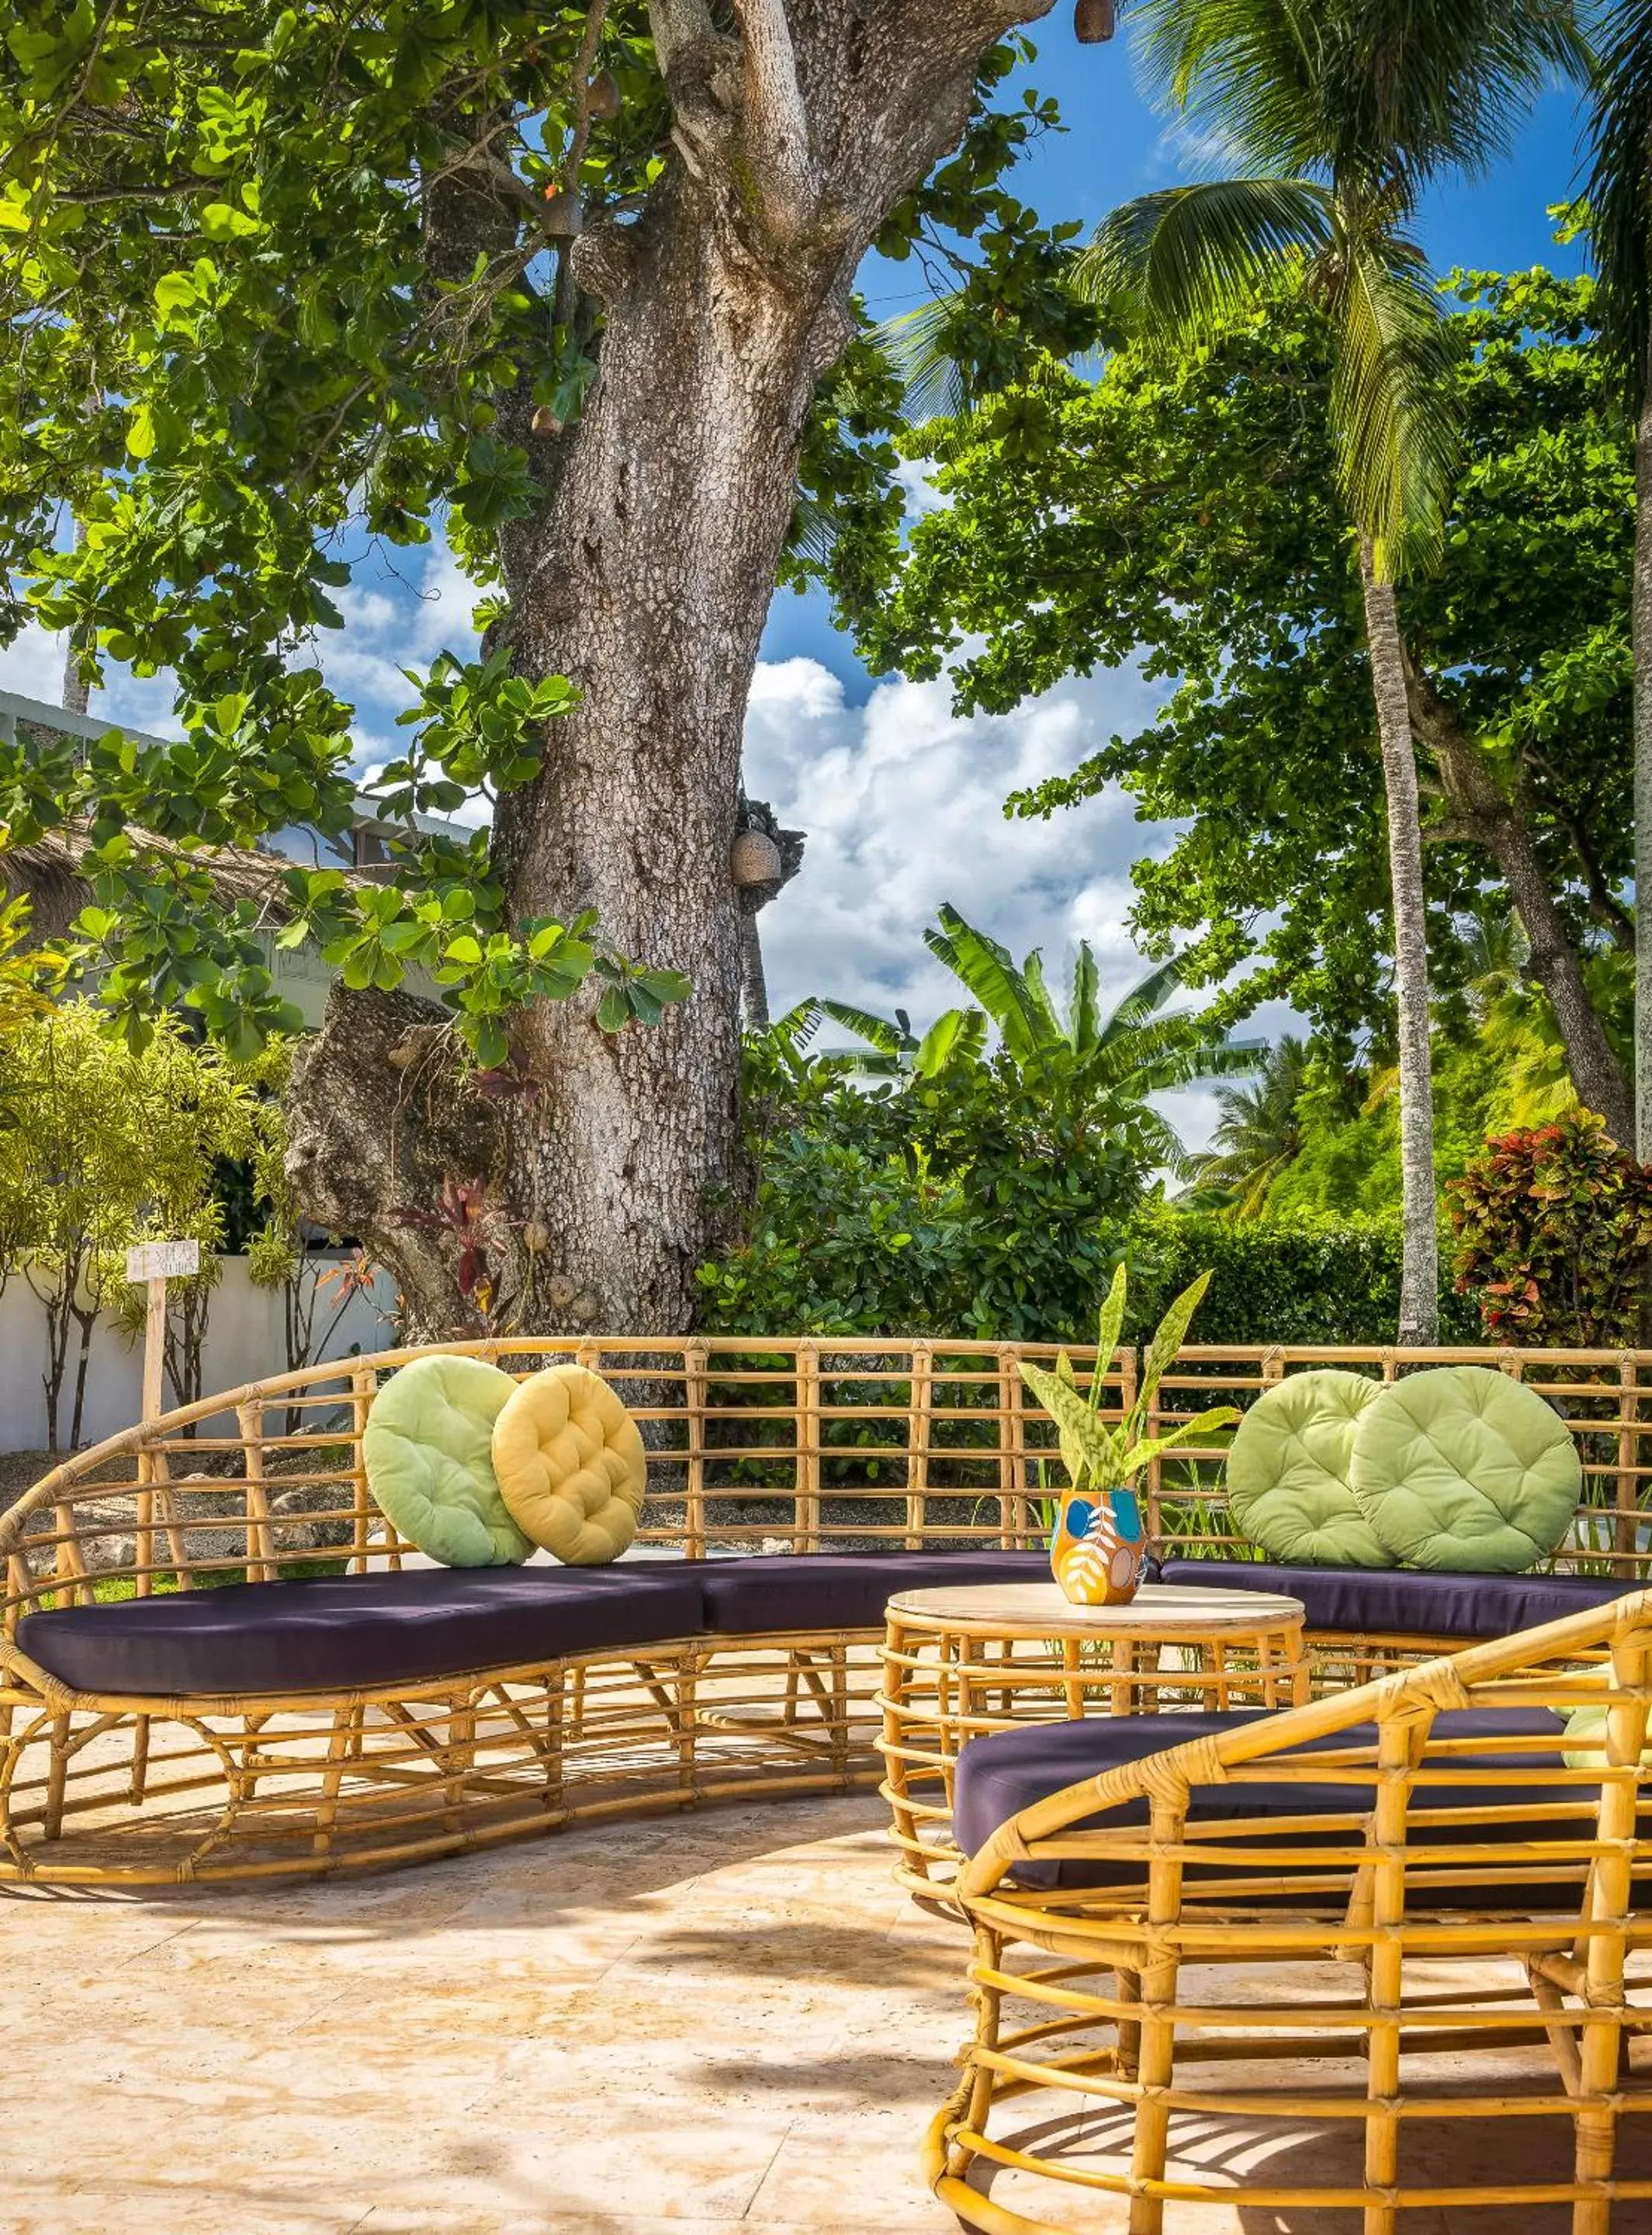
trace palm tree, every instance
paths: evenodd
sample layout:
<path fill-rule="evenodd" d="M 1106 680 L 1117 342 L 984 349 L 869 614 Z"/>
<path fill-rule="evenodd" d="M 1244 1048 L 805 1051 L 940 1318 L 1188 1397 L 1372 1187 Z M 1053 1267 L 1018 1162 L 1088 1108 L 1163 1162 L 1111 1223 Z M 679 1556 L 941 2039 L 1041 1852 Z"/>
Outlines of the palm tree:
<path fill-rule="evenodd" d="M 1330 403 L 1358 563 L 1387 810 L 1400 1084 L 1404 1258 L 1399 1333 L 1401 1341 L 1431 1343 L 1437 1334 L 1438 1269 L 1426 927 L 1417 773 L 1395 583 L 1436 553 L 1456 448 L 1442 309 L 1409 227 L 1423 189 L 1444 174 L 1479 168 L 1504 146 L 1513 115 L 1557 66 L 1580 67 L 1584 58 L 1566 0 L 1141 0 L 1135 12 L 1148 65 L 1174 107 L 1230 152 L 1236 174 L 1144 195 L 1105 220 L 1081 265 L 1081 278 L 1145 345 L 1212 332 L 1284 275 L 1310 292 L 1333 325 L 1337 351 Z"/>
<path fill-rule="evenodd" d="M 1000 1057 L 1028 1091 L 1062 1112 L 1125 1137 L 1142 1161 L 1182 1176 L 1190 1167 L 1187 1151 L 1174 1127 L 1147 1099 L 1155 1093 L 1251 1072 L 1257 1066 L 1262 1044 L 1231 1042 L 1206 1020 L 1188 1012 L 1163 1013 L 1184 980 L 1176 958 L 1149 972 L 1109 1013 L 1100 1008 L 1098 969 L 1088 941 L 1078 944 L 1065 1013 L 1050 995 L 1037 949 L 1019 967 L 1003 947 L 943 904 L 925 942 L 963 984 L 979 1006 L 947 1010 L 920 1039 L 902 1011 L 893 1020 L 836 1001 L 822 1000 L 817 1009 L 866 1041 L 868 1052 L 823 1051 L 825 1059 L 841 1064 L 851 1052 L 856 1067 L 864 1076 L 886 1077 L 907 1071 L 922 1078 L 941 1078 L 949 1064 L 980 1059 L 990 1026 L 997 1032 Z"/>
<path fill-rule="evenodd" d="M 1213 1131 L 1211 1150 L 1192 1160 L 1194 1183 L 1181 1199 L 1193 1206 L 1220 1208 L 1242 1219 L 1259 1216 L 1274 1182 L 1300 1152 L 1303 1134 L 1297 1104 L 1306 1081 L 1308 1056 L 1305 1042 L 1287 1034 L 1268 1052 L 1254 1085 L 1223 1088 L 1216 1098 L 1221 1113 Z"/>
<path fill-rule="evenodd" d="M 1587 191 L 1598 274 L 1603 338 L 1618 364 L 1625 397 L 1636 424 L 1636 523 L 1632 600 L 1635 865 L 1636 901 L 1634 1054 L 1636 1156 L 1652 1162 L 1652 6 L 1645 0 L 1617 0 L 1603 16 L 1590 130 L 1591 166 Z"/>

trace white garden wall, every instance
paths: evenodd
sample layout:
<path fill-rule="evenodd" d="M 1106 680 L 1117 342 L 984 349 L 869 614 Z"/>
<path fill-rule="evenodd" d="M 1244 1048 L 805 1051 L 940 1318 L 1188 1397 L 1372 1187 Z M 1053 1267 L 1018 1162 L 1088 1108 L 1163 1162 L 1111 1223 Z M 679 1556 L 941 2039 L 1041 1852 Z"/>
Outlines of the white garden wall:
<path fill-rule="evenodd" d="M 225 1257 L 222 1279 L 213 1295 L 203 1360 L 204 1395 L 285 1371 L 281 1292 L 252 1286 L 243 1257 Z M 21 1275 L 14 1275 L 0 1297 L 0 1451 L 39 1450 L 47 1443 L 43 1379 L 47 1359 L 43 1312 Z M 141 1346 L 128 1344 L 107 1316 L 96 1328 L 92 1352 L 81 1442 L 94 1443 L 134 1423 L 139 1415 Z M 352 1297 L 323 1354 L 328 1358 L 394 1347 L 397 1337 L 384 1318 L 394 1302 L 394 1283 L 380 1275 L 376 1299 Z M 66 1437 L 72 1408 L 73 1360 L 62 1400 L 62 1432 Z M 315 1312 L 318 1335 L 326 1329 L 335 1309 L 324 1291 Z"/>

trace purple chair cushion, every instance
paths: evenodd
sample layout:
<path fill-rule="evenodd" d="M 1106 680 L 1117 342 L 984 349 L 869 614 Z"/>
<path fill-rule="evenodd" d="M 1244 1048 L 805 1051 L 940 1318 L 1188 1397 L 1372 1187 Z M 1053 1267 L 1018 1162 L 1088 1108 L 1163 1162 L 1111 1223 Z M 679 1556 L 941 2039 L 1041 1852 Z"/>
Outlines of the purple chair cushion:
<path fill-rule="evenodd" d="M 917 1550 L 742 1557 L 711 1560 L 701 1564 L 707 1629 L 718 1633 L 746 1634 L 789 1631 L 882 1629 L 887 1600 L 901 1591 L 942 1586 L 1051 1580 L 1046 1551 L 1007 1552 L 995 1550 Z"/>
<path fill-rule="evenodd" d="M 1162 1562 L 1159 1579 L 1167 1583 L 1283 1593 L 1302 1601 L 1309 1631 L 1476 1640 L 1499 1639 L 1565 1616 L 1602 1606 L 1642 1585 L 1633 1581 L 1563 1576 L 1454 1573 L 1436 1570 L 1368 1570 L 1169 1558 Z"/>
<path fill-rule="evenodd" d="M 18 1624 L 18 1648 L 62 1682 L 82 1692 L 118 1695 L 193 1696 L 369 1688 L 698 1634 L 704 1626 L 698 1574 L 681 1563 L 627 1563 L 595 1569 L 529 1566 L 462 1570 L 422 1569 L 218 1587 L 80 1608 L 35 1612 Z"/>
<path fill-rule="evenodd" d="M 953 1820 L 954 1837 L 965 1853 L 974 1854 L 1000 1825 L 1032 1805 L 1088 1777 L 1202 1737 L 1220 1735 L 1260 1720 L 1264 1710 L 1233 1710 L 1102 1718 L 1023 1727 L 978 1739 L 963 1748 L 956 1766 Z M 1373 1802 L 1372 1784 L 1337 1783 L 1328 1777 L 1324 1783 L 1262 1782 L 1195 1787 L 1190 1822 L 1367 1813 Z M 1439 1736 L 1507 1737 L 1507 1749 L 1477 1758 L 1476 1768 L 1559 1768 L 1564 1722 L 1545 1708 L 1444 1711 L 1432 1727 Z M 1145 1872 L 1139 1863 L 1073 1858 L 1017 1865 L 1017 1882 L 1033 1887 L 1100 1887 L 1139 1884 Z M 1413 1791 L 1413 1809 L 1512 1805 L 1530 1811 L 1535 1797 L 1530 1786 L 1424 1784 Z M 1511 1890 L 1469 1886 L 1452 1890 L 1452 1907 L 1485 1899 L 1490 1906 L 1519 1909 L 1529 1897 L 1543 1906 L 1544 1887 Z M 1522 1822 L 1465 1826 L 1464 1839 L 1479 1845 L 1544 1836 L 1539 1820 L 1529 1814 Z M 1148 1806 L 1144 1800 L 1110 1809 L 1072 1829 L 1146 1825 Z M 1373 1743 L 1376 1726 L 1367 1724 L 1308 1743 L 1302 1753 Z M 1362 1845 L 1361 1835 L 1334 1831 L 1319 1838 L 1290 1834 L 1293 1847 L 1323 1845 L 1329 1852 Z M 1581 1832 L 1556 1819 L 1550 1836 L 1577 1839 Z M 1211 1878 L 1210 1869 L 1191 1865 L 1186 1875 L 1190 1886 Z M 1583 1798 L 1589 1788 L 1570 1788 L 1569 1799 Z M 1259 1838 L 1251 1857 L 1265 1854 L 1265 1838 Z M 1416 1892 L 1408 1873 L 1408 1902 Z M 1576 1898 L 1575 1885 L 1560 1897 Z"/>

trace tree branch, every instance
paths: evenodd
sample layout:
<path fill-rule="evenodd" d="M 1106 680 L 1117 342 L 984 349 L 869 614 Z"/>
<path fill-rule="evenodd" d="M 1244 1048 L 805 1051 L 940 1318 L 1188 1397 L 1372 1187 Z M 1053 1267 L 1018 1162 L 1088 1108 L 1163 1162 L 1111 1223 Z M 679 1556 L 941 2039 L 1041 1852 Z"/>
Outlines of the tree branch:
<path fill-rule="evenodd" d="M 791 238 L 812 220 L 818 196 L 818 183 L 810 152 L 809 125 L 784 0 L 734 0 L 744 41 L 744 68 L 750 148 L 764 175 L 761 182 L 772 219 L 771 230 Z"/>

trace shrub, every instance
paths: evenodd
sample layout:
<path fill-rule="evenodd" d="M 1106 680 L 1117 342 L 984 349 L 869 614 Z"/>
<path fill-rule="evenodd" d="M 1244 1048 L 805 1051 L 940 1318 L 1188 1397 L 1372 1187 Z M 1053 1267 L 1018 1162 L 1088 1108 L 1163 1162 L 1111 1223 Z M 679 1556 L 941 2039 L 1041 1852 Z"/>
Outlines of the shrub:
<path fill-rule="evenodd" d="M 1652 1167 L 1643 1167 L 1609 1138 L 1602 1118 L 1578 1107 L 1545 1125 L 1502 1135 L 1446 1190 L 1456 1246 L 1456 1289 L 1475 1299 L 1485 1332 L 1500 1343 L 1562 1347 L 1622 1347 L 1636 1341 L 1652 1239 Z"/>
<path fill-rule="evenodd" d="M 1197 1272 L 1209 1268 L 1212 1278 L 1200 1310 L 1197 1340 L 1205 1343 L 1351 1344 L 1393 1342 L 1398 1319 L 1402 1249 L 1397 1227 L 1377 1222 L 1333 1223 L 1305 1220 L 1239 1220 L 1157 1202 L 1138 1211 L 1121 1236 L 1133 1281 L 1127 1333 L 1137 1340 Z M 1440 1341 L 1477 1341 L 1480 1334 L 1472 1308 L 1446 1288 L 1440 1298 Z"/>

